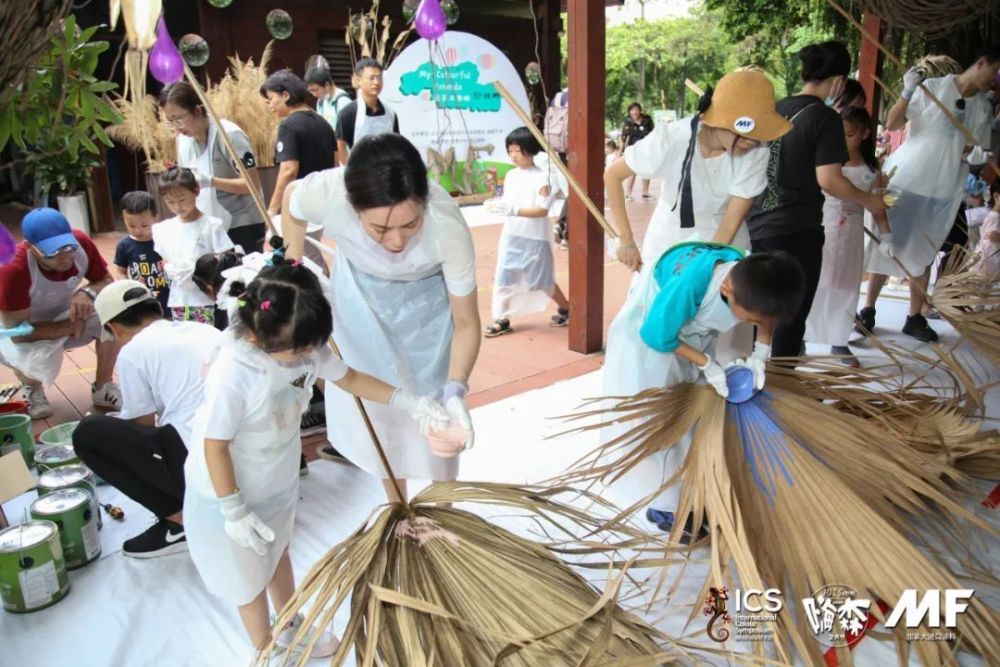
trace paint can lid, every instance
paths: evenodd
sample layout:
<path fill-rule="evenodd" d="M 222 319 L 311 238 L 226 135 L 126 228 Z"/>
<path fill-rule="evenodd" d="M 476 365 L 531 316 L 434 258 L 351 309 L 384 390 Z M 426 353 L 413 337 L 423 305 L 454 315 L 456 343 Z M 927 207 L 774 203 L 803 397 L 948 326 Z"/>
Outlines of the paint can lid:
<path fill-rule="evenodd" d="M 16 553 L 28 548 L 31 548 L 46 541 L 56 532 L 57 528 L 55 524 L 49 521 L 33 521 L 8 528 L 0 532 L 0 553 Z"/>
<path fill-rule="evenodd" d="M 58 463 L 76 458 L 75 451 L 71 445 L 53 445 L 39 449 L 36 453 L 34 457 L 36 463 L 46 464 L 53 463 Z"/>
<path fill-rule="evenodd" d="M 738 365 L 732 365 L 725 369 L 728 391 L 727 402 L 736 404 L 743 403 L 751 399 L 755 393 L 754 388 L 754 379 L 753 372 L 749 367 Z"/>
<path fill-rule="evenodd" d="M 75 464 L 52 469 L 41 474 L 38 478 L 37 485 L 44 488 L 53 489 L 71 486 L 83 481 L 93 481 L 93 473 L 88 467 L 82 464 Z"/>
<path fill-rule="evenodd" d="M 57 515 L 77 508 L 82 505 L 89 505 L 91 500 L 91 493 L 85 489 L 70 488 L 58 490 L 37 499 L 31 504 L 31 514 Z"/>

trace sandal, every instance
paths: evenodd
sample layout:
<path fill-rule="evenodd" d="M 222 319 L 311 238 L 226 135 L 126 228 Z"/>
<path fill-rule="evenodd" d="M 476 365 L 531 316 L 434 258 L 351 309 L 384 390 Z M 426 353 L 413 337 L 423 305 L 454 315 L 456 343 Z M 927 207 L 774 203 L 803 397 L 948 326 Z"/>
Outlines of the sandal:
<path fill-rule="evenodd" d="M 495 322 L 486 328 L 483 335 L 488 338 L 496 337 L 502 335 L 513 332 L 513 329 L 511 328 L 509 319 L 504 318 L 495 320 Z"/>
<path fill-rule="evenodd" d="M 568 325 L 569 315 L 569 310 L 561 308 L 557 310 L 557 314 L 552 316 L 550 322 L 550 327 L 565 327 Z"/>

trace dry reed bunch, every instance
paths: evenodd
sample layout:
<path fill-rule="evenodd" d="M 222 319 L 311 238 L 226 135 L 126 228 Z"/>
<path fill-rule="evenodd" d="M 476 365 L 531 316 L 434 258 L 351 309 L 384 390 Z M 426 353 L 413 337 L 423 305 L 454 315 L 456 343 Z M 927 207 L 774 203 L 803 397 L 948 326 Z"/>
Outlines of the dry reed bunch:
<path fill-rule="evenodd" d="M 259 167 L 269 167 L 274 165 L 275 149 L 279 120 L 269 109 L 260 91 L 267 77 L 267 68 L 271 59 L 273 42 L 269 42 L 262 53 L 259 64 L 255 64 L 252 58 L 242 62 L 237 55 L 229 58 L 230 67 L 223 79 L 216 86 L 209 86 L 206 94 L 213 108 L 220 117 L 232 121 L 244 131 L 250 140 Z"/>
<path fill-rule="evenodd" d="M 360 665 L 506 665 L 527 667 L 541 665 L 598 665 L 659 657 L 658 665 L 690 663 L 689 645 L 675 642 L 617 605 L 616 598 L 625 572 L 613 576 L 603 595 L 559 557 L 559 553 L 606 557 L 602 563 L 582 563 L 594 567 L 609 567 L 608 557 L 623 549 L 639 549 L 649 541 L 641 532 L 621 522 L 609 522 L 594 513 L 560 501 L 559 496 L 579 494 L 565 487 L 543 488 L 487 483 L 437 482 L 418 494 L 409 504 L 379 507 L 368 522 L 314 565 L 274 624 L 280 628 L 301 610 L 306 617 L 295 643 L 303 643 L 308 656 L 307 627 L 329 625 L 338 611 L 349 604 L 351 614 L 338 651 L 331 657 L 331 665 L 343 665 L 353 648 Z M 477 503 L 523 513 L 547 535 L 558 534 L 561 538 L 542 545 L 514 534 L 469 511 L 455 507 L 453 503 Z M 599 498 L 589 497 L 595 508 L 611 509 Z M 260 654 L 257 665 L 267 664 L 270 646 Z M 581 531 L 591 537 L 578 542 Z M 698 646 L 697 650 L 719 651 Z"/>
<path fill-rule="evenodd" d="M 366 11 L 355 14 L 348 10 L 348 23 L 345 32 L 345 40 L 350 53 L 352 66 L 361 58 L 373 58 L 387 68 L 395 58 L 413 31 L 413 24 L 409 25 L 406 30 L 399 33 L 390 43 L 392 22 L 388 15 L 379 18 L 380 0 L 373 0 L 371 7 Z"/>
<path fill-rule="evenodd" d="M 112 102 L 122 118 L 121 124 L 109 127 L 107 131 L 109 136 L 134 151 L 141 151 L 145 157 L 147 172 L 156 173 L 163 172 L 168 164 L 176 164 L 176 146 L 175 133 L 160 116 L 157 98 L 150 95 L 138 102 L 126 97 L 116 97 Z"/>
<path fill-rule="evenodd" d="M 734 573 L 742 589 L 779 587 L 787 600 L 806 598 L 831 581 L 851 586 L 867 598 L 894 604 L 906 589 L 930 590 L 961 587 L 942 558 L 925 554 L 916 545 L 930 546 L 929 541 L 958 556 L 969 528 L 997 532 L 964 507 L 953 487 L 964 487 L 967 478 L 944 460 L 917 452 L 893 432 L 872 428 L 868 420 L 827 406 L 796 388 L 790 392 L 774 383 L 743 405 L 728 405 L 710 386 L 687 384 L 621 399 L 617 405 L 579 413 L 574 419 L 601 418 L 601 423 L 583 425 L 580 431 L 614 425 L 621 434 L 605 443 L 557 480 L 558 484 L 617 480 L 643 458 L 675 447 L 683 438 L 691 438 L 691 448 L 680 470 L 648 499 L 674 482 L 681 483 L 681 493 L 667 551 L 681 550 L 680 535 L 688 519 L 694 527 L 708 523 L 711 571 L 702 586 L 703 598 L 711 587 L 731 585 Z M 1000 664 L 1000 616 L 977 598 L 960 622 L 958 647 L 983 655 L 988 664 Z M 779 613 L 774 646 L 780 659 L 791 660 L 794 652 L 808 664 L 823 664 L 822 652 L 802 615 L 792 615 L 788 605 Z M 953 648 L 945 642 L 916 642 L 908 646 L 926 666 L 954 664 Z M 899 628 L 893 632 L 897 647 L 907 644 Z M 914 525 L 914 516 L 926 518 L 928 526 Z M 753 650 L 760 655 L 765 648 L 757 641 Z M 659 586 L 668 584 L 665 570 Z M 646 500 L 624 511 L 633 512 Z M 705 540 L 686 548 L 704 546 Z"/>

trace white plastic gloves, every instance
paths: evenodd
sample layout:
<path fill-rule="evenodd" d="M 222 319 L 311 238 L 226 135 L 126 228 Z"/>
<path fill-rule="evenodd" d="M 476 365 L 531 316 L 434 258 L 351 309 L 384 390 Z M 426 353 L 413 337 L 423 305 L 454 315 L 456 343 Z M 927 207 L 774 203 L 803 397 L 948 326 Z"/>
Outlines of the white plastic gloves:
<path fill-rule="evenodd" d="M 211 188 L 211 183 L 212 177 L 210 174 L 206 174 L 197 170 L 192 169 L 192 173 L 200 189 Z"/>
<path fill-rule="evenodd" d="M 903 90 L 901 96 L 908 102 L 918 87 L 926 78 L 926 74 L 916 66 L 911 68 L 903 75 Z"/>
<path fill-rule="evenodd" d="M 706 380 L 722 398 L 728 398 L 728 386 L 725 372 L 721 365 L 714 361 L 710 356 L 706 355 L 706 364 L 698 367 L 702 372 Z"/>
<path fill-rule="evenodd" d="M 971 166 L 981 166 L 987 163 L 991 155 L 991 152 L 977 145 L 971 149 L 966 158 L 967 163 Z"/>
<path fill-rule="evenodd" d="M 771 346 L 763 343 L 757 340 L 754 345 L 754 349 L 751 355 L 746 358 L 745 365 L 753 371 L 755 389 L 762 390 L 764 386 L 766 377 L 766 365 L 771 353 Z"/>
<path fill-rule="evenodd" d="M 242 498 L 241 491 L 219 499 L 221 511 L 225 519 L 224 527 L 227 534 L 235 543 L 243 547 L 252 549 L 257 554 L 263 556 L 266 552 L 266 546 L 275 540 L 275 535 L 271 529 L 259 519 L 255 513 L 249 511 Z"/>
<path fill-rule="evenodd" d="M 884 256 L 890 259 L 894 257 L 893 242 L 892 232 L 886 232 L 880 234 L 879 238 L 878 251 Z"/>
<path fill-rule="evenodd" d="M 390 399 L 389 406 L 405 411 L 420 425 L 420 432 L 425 435 L 429 429 L 439 430 L 447 427 L 449 415 L 437 400 L 427 397 L 418 397 L 402 389 L 397 388 Z"/>
<path fill-rule="evenodd" d="M 494 215 L 501 216 L 511 216 L 515 215 L 515 210 L 512 204 L 499 198 L 492 198 L 494 199 L 487 200 L 485 204 L 487 211 Z"/>
<path fill-rule="evenodd" d="M 445 402 L 444 408 L 448 415 L 451 422 L 455 423 L 462 428 L 469 432 L 469 437 L 465 445 L 466 450 L 472 449 L 474 445 L 475 435 L 469 411 L 467 406 L 463 397 L 459 396 L 454 396 Z"/>

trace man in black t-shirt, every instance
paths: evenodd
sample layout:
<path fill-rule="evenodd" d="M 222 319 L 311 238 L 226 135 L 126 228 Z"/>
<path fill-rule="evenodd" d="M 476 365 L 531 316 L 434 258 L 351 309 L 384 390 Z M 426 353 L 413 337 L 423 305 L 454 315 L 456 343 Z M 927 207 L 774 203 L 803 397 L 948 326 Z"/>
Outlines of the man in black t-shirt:
<path fill-rule="evenodd" d="M 805 273 L 805 298 L 797 316 L 792 320 L 776 327 L 772 339 L 772 356 L 797 356 L 803 353 L 805 322 L 811 308 L 820 276 L 824 238 L 822 222 L 824 190 L 833 196 L 863 205 L 879 217 L 884 216 L 885 208 L 880 196 L 860 191 L 842 175 L 842 165 L 849 160 L 842 120 L 836 112 L 824 104 L 822 96 L 842 86 L 843 76 L 833 76 L 820 81 L 807 81 L 802 93 L 779 100 L 776 110 L 793 123 L 792 131 L 771 144 L 766 189 L 755 200 L 747 221 L 753 252 L 784 251 L 798 259 Z"/>
<path fill-rule="evenodd" d="M 357 62 L 354 70 L 357 99 L 344 107 L 338 115 L 336 130 L 337 145 L 340 164 L 346 165 L 349 152 L 356 142 L 364 136 L 390 132 L 399 133 L 399 124 L 395 112 L 383 104 L 379 98 L 383 85 L 383 68 L 379 62 L 371 58 L 365 58 Z M 363 104 L 364 115 L 360 114 L 358 104 Z"/>
<path fill-rule="evenodd" d="M 275 161 L 280 165 L 275 189 L 268 208 L 269 215 L 274 216 L 280 212 L 283 195 L 288 184 L 313 172 L 336 167 L 336 137 L 328 122 L 309 107 L 306 101 L 309 93 L 304 82 L 287 69 L 270 75 L 260 91 L 267 98 L 269 109 L 282 119 L 279 126 L 276 146 Z"/>

